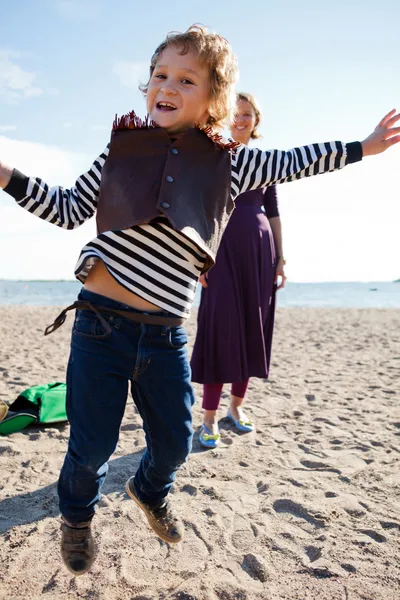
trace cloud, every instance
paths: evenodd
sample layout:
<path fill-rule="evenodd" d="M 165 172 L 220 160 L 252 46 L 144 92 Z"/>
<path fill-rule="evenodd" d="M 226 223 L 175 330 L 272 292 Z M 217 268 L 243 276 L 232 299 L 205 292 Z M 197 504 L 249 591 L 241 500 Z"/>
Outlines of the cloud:
<path fill-rule="evenodd" d="M 278 201 L 282 220 L 285 256 L 288 260 L 287 273 L 291 281 L 388 281 L 399 277 L 399 245 L 398 224 L 400 220 L 400 206 L 396 181 L 398 169 L 398 152 L 389 152 L 350 166 L 338 173 L 309 178 L 298 182 L 277 186 Z"/>
<path fill-rule="evenodd" d="M 139 62 L 117 61 L 113 67 L 113 73 L 117 75 L 122 85 L 131 88 L 137 89 L 139 83 L 147 81 L 149 74 L 149 65 L 145 62 Z"/>
<path fill-rule="evenodd" d="M 15 59 L 20 58 L 20 54 L 6 49 L 0 49 L 0 99 L 7 103 L 16 104 L 22 99 L 42 95 L 43 91 L 36 83 L 36 74 L 25 70 L 17 64 Z"/>
<path fill-rule="evenodd" d="M 18 128 L 14 125 L 0 125 L 0 133 L 4 133 L 14 131 Z"/>
<path fill-rule="evenodd" d="M 63 230 L 35 217 L 19 207 L 10 196 L 0 190 L 0 254 L 3 258 L 0 262 L 0 279 L 73 279 L 74 267 L 81 248 L 90 240 L 96 236 L 94 218 L 76 230 L 70 231 Z M 0 156 L 5 163 L 16 167 L 26 174 L 41 177 L 50 185 L 72 186 L 78 175 L 86 171 L 96 157 L 80 153 L 68 152 L 56 147 L 25 141 L 14 140 L 0 135 Z"/>
<path fill-rule="evenodd" d="M 73 183 L 78 175 L 88 169 L 93 161 L 96 157 L 89 156 L 83 153 L 72 152 L 66 151 L 56 147 L 28 141 L 22 141 L 9 138 L 6 136 L 0 136 L 0 154 L 1 160 L 5 163 L 16 167 L 27 174 L 39 176 L 43 178 L 51 185 L 55 185 L 59 184 L 66 185 Z M 100 154 L 102 149 L 98 149 Z"/>

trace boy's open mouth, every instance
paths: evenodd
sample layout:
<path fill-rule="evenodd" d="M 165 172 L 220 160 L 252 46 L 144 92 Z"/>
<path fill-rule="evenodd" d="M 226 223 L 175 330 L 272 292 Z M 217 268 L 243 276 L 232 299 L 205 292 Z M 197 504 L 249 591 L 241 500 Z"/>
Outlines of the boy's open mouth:
<path fill-rule="evenodd" d="M 168 112 L 176 110 L 177 107 L 173 104 L 168 102 L 159 102 L 156 104 L 156 108 L 161 111 L 164 112 Z"/>

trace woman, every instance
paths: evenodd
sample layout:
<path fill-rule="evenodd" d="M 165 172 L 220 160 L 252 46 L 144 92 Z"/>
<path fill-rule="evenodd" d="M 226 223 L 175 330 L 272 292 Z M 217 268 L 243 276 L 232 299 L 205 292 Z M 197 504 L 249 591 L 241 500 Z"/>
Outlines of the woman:
<path fill-rule="evenodd" d="M 228 416 L 239 431 L 248 432 L 254 430 L 254 424 L 246 415 L 242 407 L 248 383 L 250 377 L 268 378 L 274 320 L 275 290 L 284 287 L 286 281 L 282 248 L 281 224 L 277 204 L 275 187 L 243 193 L 236 200 L 236 208 L 225 232 L 217 256 L 216 264 L 207 276 L 202 276 L 200 280 L 203 286 L 201 301 L 198 314 L 198 329 L 191 362 L 193 381 L 203 384 L 203 398 L 204 420 L 200 434 L 200 443 L 206 448 L 215 448 L 220 442 L 217 413 L 224 383 L 231 383 L 231 398 Z M 232 137 L 238 142 L 248 145 L 250 139 L 259 139 L 258 127 L 262 117 L 256 101 L 250 94 L 239 94 L 236 117 L 231 129 Z M 279 288 L 274 284 L 281 278 Z"/>

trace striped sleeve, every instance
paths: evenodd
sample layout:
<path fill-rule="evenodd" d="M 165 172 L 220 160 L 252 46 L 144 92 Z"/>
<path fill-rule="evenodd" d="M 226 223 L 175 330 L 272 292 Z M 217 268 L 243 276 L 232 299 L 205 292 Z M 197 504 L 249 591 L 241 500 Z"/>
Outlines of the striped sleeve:
<path fill-rule="evenodd" d="M 362 159 L 362 148 L 359 142 L 345 144 L 337 142 L 317 143 L 286 151 L 253 149 L 243 145 L 232 155 L 232 197 L 244 192 L 276 184 L 293 181 L 306 177 L 334 171 L 342 168 L 349 163 L 356 162 Z"/>
<path fill-rule="evenodd" d="M 74 185 L 69 190 L 60 186 L 51 187 L 39 178 L 28 177 L 14 168 L 10 182 L 3 190 L 12 196 L 21 207 L 38 217 L 64 229 L 75 229 L 93 216 L 96 210 L 100 186 L 102 169 L 109 152 L 109 146 L 107 146 L 103 153 L 97 158 L 87 172 L 79 176 Z"/>

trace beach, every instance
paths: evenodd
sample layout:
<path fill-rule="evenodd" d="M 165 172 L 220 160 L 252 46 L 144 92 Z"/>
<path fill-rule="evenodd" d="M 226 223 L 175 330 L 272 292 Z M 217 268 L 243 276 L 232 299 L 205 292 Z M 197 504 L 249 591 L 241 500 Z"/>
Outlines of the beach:
<path fill-rule="evenodd" d="M 67 446 L 69 424 L 35 427 L 0 439 L 0 600 L 84 598 L 91 600 L 397 600 L 400 596 L 400 309 L 348 309 L 280 308 L 277 313 L 270 380 L 250 380 L 246 410 L 256 423 L 256 432 L 238 435 L 224 417 L 230 390 L 225 386 L 220 420 L 222 443 L 216 451 L 204 451 L 198 443 L 198 429 L 201 422 L 201 386 L 195 386 L 198 402 L 194 409 L 195 440 L 189 460 L 179 473 L 171 496 L 186 525 L 185 541 L 173 547 L 159 540 L 148 526 L 144 516 L 124 491 L 126 479 L 135 472 L 145 446 L 139 417 L 129 398 L 121 430 L 119 445 L 112 458 L 94 528 L 99 556 L 89 573 L 76 579 L 64 568 L 59 555 L 60 525 L 55 486 Z M 28 386 L 65 379 L 72 315 L 61 329 L 45 338 L 42 331 L 60 311 L 55 307 L 0 307 L 0 312 L 0 400 L 13 401 Z M 196 329 L 195 312 L 188 323 L 190 354 Z"/>

